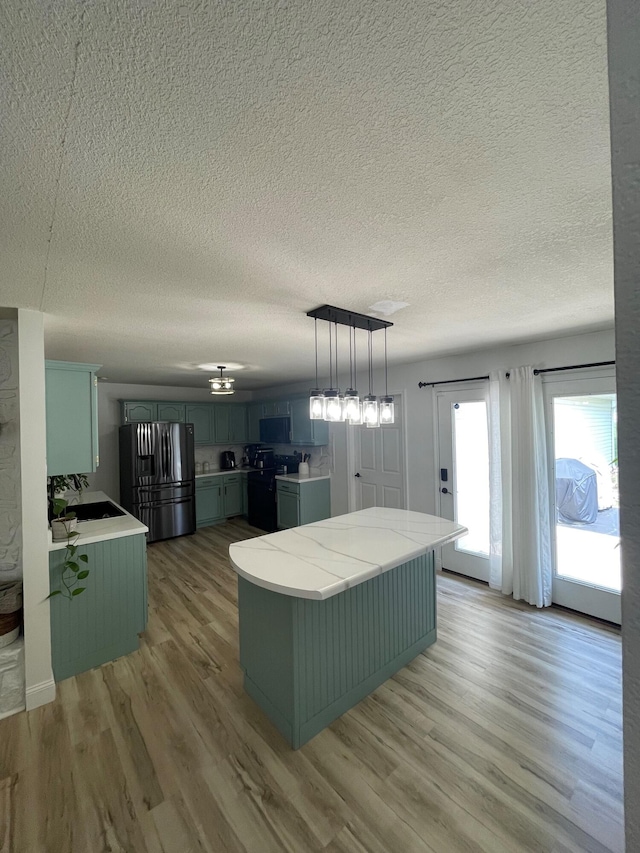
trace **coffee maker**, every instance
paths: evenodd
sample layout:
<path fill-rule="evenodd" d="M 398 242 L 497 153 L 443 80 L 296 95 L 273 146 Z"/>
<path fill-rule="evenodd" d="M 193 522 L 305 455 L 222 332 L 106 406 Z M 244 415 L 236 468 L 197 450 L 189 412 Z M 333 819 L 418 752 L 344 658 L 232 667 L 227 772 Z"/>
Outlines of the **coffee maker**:
<path fill-rule="evenodd" d="M 257 452 L 262 446 L 261 444 L 255 443 L 244 446 L 243 451 L 244 454 L 243 459 L 243 465 L 245 464 L 253 468 L 257 467 L 256 462 L 256 456 Z"/>
<path fill-rule="evenodd" d="M 236 468 L 235 453 L 232 451 L 227 450 L 220 453 L 220 470 L 228 470 Z"/>

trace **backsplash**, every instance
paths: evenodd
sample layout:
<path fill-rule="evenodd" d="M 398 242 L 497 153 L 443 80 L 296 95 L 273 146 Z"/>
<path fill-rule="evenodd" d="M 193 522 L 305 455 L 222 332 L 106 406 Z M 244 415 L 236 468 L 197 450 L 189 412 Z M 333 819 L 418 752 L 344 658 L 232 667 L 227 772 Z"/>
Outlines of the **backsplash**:
<path fill-rule="evenodd" d="M 235 455 L 236 466 L 240 467 L 242 463 L 243 451 L 243 445 L 200 445 L 195 447 L 195 463 L 201 463 L 208 462 L 210 466 L 210 471 L 216 471 L 220 469 L 220 460 L 221 454 L 225 451 L 233 451 Z"/>
<path fill-rule="evenodd" d="M 274 444 L 268 446 L 272 447 L 276 455 L 292 455 L 297 451 L 301 456 L 306 453 L 310 454 L 310 473 L 317 475 L 329 474 L 331 470 L 331 446 L 313 447 L 293 447 L 287 444 Z M 209 462 L 211 472 L 220 470 L 220 456 L 223 451 L 231 450 L 235 453 L 236 466 L 241 466 L 244 445 L 200 445 L 195 447 L 195 463 Z"/>
<path fill-rule="evenodd" d="M 304 454 L 310 454 L 310 458 L 309 462 L 311 475 L 321 475 L 330 474 L 331 470 L 331 450 L 330 446 L 313 447 L 308 448 L 288 445 L 277 445 L 272 445 L 275 453 L 278 455 L 293 455 L 294 452 L 299 452 L 301 460 Z"/>

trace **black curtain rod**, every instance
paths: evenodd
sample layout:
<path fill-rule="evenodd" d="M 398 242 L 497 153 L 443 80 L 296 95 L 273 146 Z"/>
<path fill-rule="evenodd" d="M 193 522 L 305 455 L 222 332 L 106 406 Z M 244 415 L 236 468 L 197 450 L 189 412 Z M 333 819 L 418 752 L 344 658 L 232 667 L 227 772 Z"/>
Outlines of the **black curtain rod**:
<path fill-rule="evenodd" d="M 615 365 L 615 361 L 600 362 L 576 365 L 565 366 L 542 369 L 534 369 L 534 375 L 539 375 L 545 373 L 569 370 L 590 368 Z M 444 380 L 433 382 L 418 382 L 418 388 L 431 387 L 446 384 L 453 384 L 463 382 L 486 380 L 490 378 L 487 374 L 483 376 L 469 377 L 468 378 L 449 380 Z M 510 374 L 508 371 L 505 376 L 509 378 Z"/>
<path fill-rule="evenodd" d="M 451 384 L 461 382 L 465 382 L 481 380 L 487 380 L 490 378 L 487 374 L 483 376 L 469 377 L 469 378 L 450 380 L 445 380 L 433 382 L 419 382 L 418 384 L 419 388 L 427 387 L 431 387 L 444 384 Z"/>
<path fill-rule="evenodd" d="M 537 375 L 552 372 L 599 367 L 615 365 L 616 361 L 606 361 L 602 362 L 564 366 L 544 369 L 534 369 L 534 375 Z"/>

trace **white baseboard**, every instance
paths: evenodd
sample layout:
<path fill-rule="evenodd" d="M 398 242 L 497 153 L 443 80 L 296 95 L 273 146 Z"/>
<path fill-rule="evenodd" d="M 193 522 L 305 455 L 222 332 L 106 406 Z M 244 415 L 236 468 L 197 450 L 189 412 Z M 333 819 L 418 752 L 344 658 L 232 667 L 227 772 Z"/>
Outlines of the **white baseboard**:
<path fill-rule="evenodd" d="M 31 710 L 55 700 L 56 692 L 56 687 L 55 682 L 52 678 L 26 688 L 26 709 Z"/>

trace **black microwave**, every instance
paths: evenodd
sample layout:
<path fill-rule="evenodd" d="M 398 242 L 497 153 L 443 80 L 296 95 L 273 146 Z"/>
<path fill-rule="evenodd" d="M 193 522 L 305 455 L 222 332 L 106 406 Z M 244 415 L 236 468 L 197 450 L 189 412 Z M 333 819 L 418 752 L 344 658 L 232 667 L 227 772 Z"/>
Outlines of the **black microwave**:
<path fill-rule="evenodd" d="M 290 444 L 290 417 L 272 417 L 259 420 L 260 441 L 272 444 Z"/>

